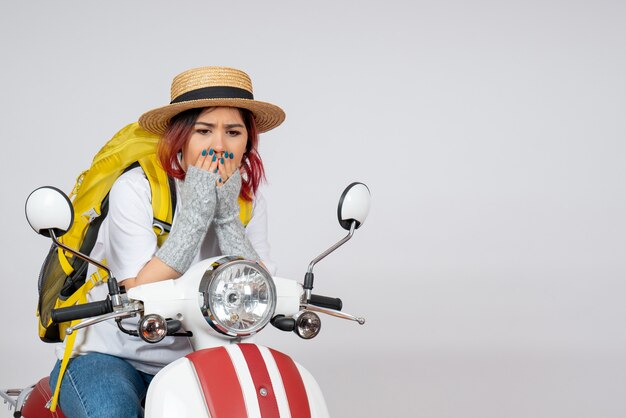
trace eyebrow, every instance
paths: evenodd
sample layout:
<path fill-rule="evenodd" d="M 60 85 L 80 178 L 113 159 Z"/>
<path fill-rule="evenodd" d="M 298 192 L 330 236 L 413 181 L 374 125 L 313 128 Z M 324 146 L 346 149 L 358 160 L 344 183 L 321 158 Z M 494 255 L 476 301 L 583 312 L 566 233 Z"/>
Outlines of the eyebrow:
<path fill-rule="evenodd" d="M 227 124 L 224 126 L 228 129 L 235 128 L 244 128 L 244 125 L 240 124 Z M 215 124 L 211 123 L 201 122 L 197 122 L 194 124 L 198 125 L 196 124 L 204 125 L 208 127 L 215 127 Z"/>

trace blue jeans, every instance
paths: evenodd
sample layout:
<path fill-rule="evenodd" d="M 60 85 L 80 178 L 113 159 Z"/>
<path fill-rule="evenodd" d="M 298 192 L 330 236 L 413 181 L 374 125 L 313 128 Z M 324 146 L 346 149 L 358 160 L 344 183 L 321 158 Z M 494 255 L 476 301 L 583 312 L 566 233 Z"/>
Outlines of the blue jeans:
<path fill-rule="evenodd" d="M 59 404 L 65 416 L 69 418 L 130 418 L 143 417 L 142 401 L 145 397 L 148 386 L 154 376 L 138 371 L 124 359 L 101 353 L 89 353 L 70 360 L 61 384 Z M 51 390 L 55 389 L 61 362 L 58 360 L 50 376 Z"/>

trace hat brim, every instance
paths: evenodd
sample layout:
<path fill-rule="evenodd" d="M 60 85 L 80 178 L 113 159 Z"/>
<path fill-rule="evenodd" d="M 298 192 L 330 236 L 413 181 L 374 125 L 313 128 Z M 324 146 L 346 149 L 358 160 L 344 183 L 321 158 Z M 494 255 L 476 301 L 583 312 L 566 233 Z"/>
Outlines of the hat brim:
<path fill-rule="evenodd" d="M 187 101 L 168 105 L 144 113 L 139 119 L 139 125 L 144 129 L 150 132 L 161 135 L 165 132 L 170 121 L 174 116 L 189 109 L 209 107 L 233 107 L 247 109 L 253 113 L 259 133 L 266 132 L 280 125 L 285 119 L 285 112 L 279 107 L 269 103 L 246 99 L 227 99 L 219 98 L 217 99 L 204 99 Z"/>

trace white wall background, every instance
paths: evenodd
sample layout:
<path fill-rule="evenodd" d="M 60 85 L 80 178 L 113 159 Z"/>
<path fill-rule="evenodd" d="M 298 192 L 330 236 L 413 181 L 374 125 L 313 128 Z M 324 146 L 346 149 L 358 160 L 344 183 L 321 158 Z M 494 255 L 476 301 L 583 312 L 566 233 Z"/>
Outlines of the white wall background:
<path fill-rule="evenodd" d="M 368 318 L 366 326 L 326 317 L 320 337 L 308 342 L 269 328 L 262 342 L 290 353 L 319 379 L 334 417 L 626 417 L 626 303 L 626 230 L 625 217 L 626 3 L 618 0 L 574 1 L 262 1 L 58 1 L 3 2 L 0 8 L 0 128 L 3 249 L 0 253 L 0 316 L 4 325 L 0 345 L 0 387 L 24 386 L 49 372 L 54 360 L 52 346 L 40 343 L 36 335 L 36 280 L 49 241 L 34 234 L 24 220 L 23 203 L 30 190 L 47 183 L 68 190 L 103 142 L 146 110 L 168 103 L 171 78 L 184 69 L 205 65 L 227 65 L 245 69 L 253 78 L 256 97 L 282 105 L 288 116 L 283 126 L 263 136 L 261 150 L 267 167 L 272 249 L 282 276 L 301 279 L 310 259 L 344 234 L 336 224 L 336 203 L 344 186 L 355 179 L 368 183 L 374 197 L 370 218 L 352 241 L 316 268 L 316 292 L 343 297 L 345 310 Z M 0 416 L 11 416 L 3 407 Z"/>

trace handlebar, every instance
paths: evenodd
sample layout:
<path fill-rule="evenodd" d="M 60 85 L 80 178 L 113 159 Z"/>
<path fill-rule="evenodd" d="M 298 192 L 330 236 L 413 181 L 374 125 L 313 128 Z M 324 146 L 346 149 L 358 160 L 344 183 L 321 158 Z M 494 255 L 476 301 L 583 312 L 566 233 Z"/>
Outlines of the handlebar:
<path fill-rule="evenodd" d="M 309 304 L 325 308 L 341 311 L 342 307 L 342 303 L 341 299 L 324 296 L 320 295 L 312 294 L 308 302 Z"/>
<path fill-rule="evenodd" d="M 57 324 L 85 318 L 97 316 L 113 312 L 113 308 L 111 300 L 108 298 L 104 300 L 62 308 L 53 309 L 51 312 L 52 321 Z"/>

